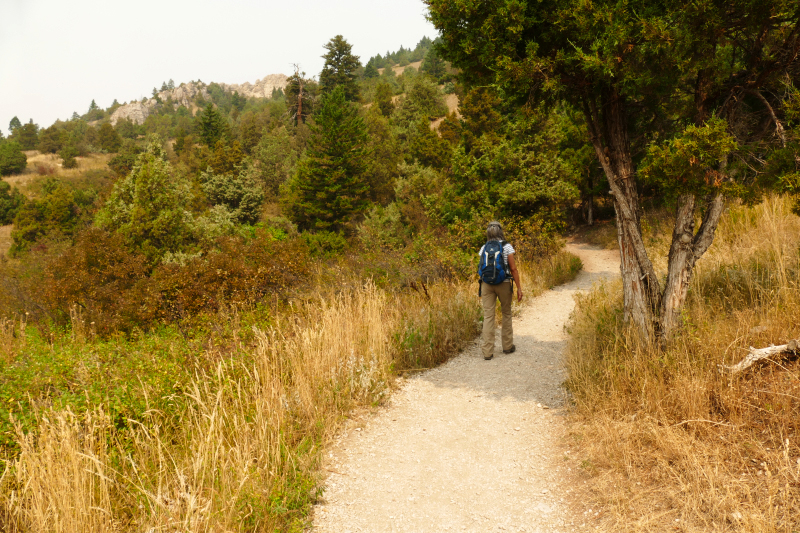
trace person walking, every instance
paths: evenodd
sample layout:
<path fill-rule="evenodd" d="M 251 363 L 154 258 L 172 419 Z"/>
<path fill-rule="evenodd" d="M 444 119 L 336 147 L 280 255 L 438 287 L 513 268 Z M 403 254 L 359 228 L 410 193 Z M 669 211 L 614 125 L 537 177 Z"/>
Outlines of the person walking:
<path fill-rule="evenodd" d="M 479 294 L 482 300 L 484 315 L 482 338 L 482 353 L 485 360 L 490 360 L 494 357 L 496 301 L 500 300 L 502 315 L 502 353 L 512 353 L 516 350 L 513 340 L 512 313 L 513 286 L 516 282 L 518 302 L 522 302 L 523 294 L 515 258 L 515 250 L 511 244 L 505 241 L 502 226 L 498 221 L 489 222 L 486 232 L 487 241 L 479 252 L 480 260 L 479 267 L 480 287 Z"/>

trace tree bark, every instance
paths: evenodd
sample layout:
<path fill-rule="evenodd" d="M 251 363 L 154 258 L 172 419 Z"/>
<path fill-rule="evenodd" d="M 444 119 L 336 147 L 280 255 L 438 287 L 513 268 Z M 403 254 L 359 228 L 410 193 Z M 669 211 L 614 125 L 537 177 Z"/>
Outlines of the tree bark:
<path fill-rule="evenodd" d="M 623 282 L 625 320 L 634 322 L 646 340 L 651 341 L 660 332 L 658 316 L 660 310 L 661 294 L 659 282 L 645 248 L 641 233 L 638 193 L 634 178 L 635 174 L 627 131 L 627 120 L 623 98 L 611 89 L 601 96 L 602 113 L 598 111 L 595 101 L 588 95 L 584 100 L 584 108 L 594 148 L 608 181 L 614 198 L 621 263 L 621 274 Z"/>

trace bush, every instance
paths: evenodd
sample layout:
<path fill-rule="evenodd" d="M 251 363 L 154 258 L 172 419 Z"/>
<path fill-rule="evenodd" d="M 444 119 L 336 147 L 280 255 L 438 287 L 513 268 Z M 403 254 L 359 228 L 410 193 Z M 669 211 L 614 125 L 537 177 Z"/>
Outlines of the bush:
<path fill-rule="evenodd" d="M 62 159 L 62 168 L 69 169 L 76 168 L 78 165 L 76 157 L 80 153 L 74 146 L 70 145 L 66 145 L 60 150 L 59 155 Z"/>
<path fill-rule="evenodd" d="M 27 164 L 27 156 L 23 153 L 19 144 L 12 141 L 0 141 L 0 176 L 6 176 L 23 172 Z"/>
<path fill-rule="evenodd" d="M 25 201 L 19 208 L 15 217 L 12 232 L 13 245 L 10 253 L 15 254 L 28 250 L 35 241 L 53 232 L 68 236 L 72 235 L 78 223 L 80 212 L 80 207 L 76 201 L 73 191 L 64 183 L 54 178 L 47 178 L 42 187 L 42 198 L 38 199 Z"/>
<path fill-rule="evenodd" d="M 211 204 L 225 206 L 230 212 L 234 221 L 241 223 L 255 223 L 259 217 L 264 198 L 264 193 L 254 177 L 255 172 L 250 168 L 239 168 L 239 172 L 233 175 L 229 174 L 220 175 L 209 172 L 202 173 L 200 177 L 203 191 Z"/>
<path fill-rule="evenodd" d="M 16 215 L 19 209 L 26 199 L 16 188 L 12 188 L 7 182 L 0 181 L 0 225 L 6 225 L 11 223 Z"/>
<path fill-rule="evenodd" d="M 94 324 L 98 334 L 105 335 L 149 328 L 156 324 L 192 318 L 205 311 L 216 312 L 222 305 L 254 303 L 270 295 L 283 295 L 296 289 L 308 274 L 308 256 L 306 244 L 298 240 L 274 240 L 268 231 L 256 230 L 254 239 L 246 240 L 240 237 L 223 237 L 218 242 L 218 249 L 203 256 L 185 254 L 181 259 L 152 266 L 147 256 L 129 249 L 123 236 L 96 228 L 83 232 L 74 245 L 48 267 L 42 295 L 51 318 L 59 323 L 66 323 L 71 309 L 78 305 L 83 311 L 84 320 Z"/>
<path fill-rule="evenodd" d="M 315 233 L 303 232 L 301 235 L 302 239 L 306 244 L 311 255 L 319 257 L 331 257 L 340 253 L 346 249 L 347 245 L 347 241 L 343 235 L 339 232 L 319 231 Z"/>

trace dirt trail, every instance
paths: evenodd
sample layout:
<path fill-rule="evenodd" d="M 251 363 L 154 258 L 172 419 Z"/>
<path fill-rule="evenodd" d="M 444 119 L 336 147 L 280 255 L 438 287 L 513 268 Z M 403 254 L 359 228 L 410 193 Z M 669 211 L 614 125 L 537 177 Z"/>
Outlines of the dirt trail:
<path fill-rule="evenodd" d="M 573 294 L 590 288 L 595 281 L 619 275 L 619 252 L 572 244 L 566 248 L 581 257 L 585 267 L 575 280 L 547 292 L 529 302 L 514 320 L 516 352 L 505 356 L 497 346 L 494 360 L 483 361 L 477 342 L 447 364 L 404 381 L 385 409 L 352 425 L 338 440 L 326 460 L 327 481 L 324 499 L 314 510 L 314 531 L 330 533 L 363 532 L 433 532 L 456 531 L 485 532 L 560 532 L 581 529 L 587 512 L 574 497 L 576 472 L 566 441 L 565 392 L 560 386 L 565 377 L 562 360 L 565 343 L 564 326 L 574 306 Z"/>

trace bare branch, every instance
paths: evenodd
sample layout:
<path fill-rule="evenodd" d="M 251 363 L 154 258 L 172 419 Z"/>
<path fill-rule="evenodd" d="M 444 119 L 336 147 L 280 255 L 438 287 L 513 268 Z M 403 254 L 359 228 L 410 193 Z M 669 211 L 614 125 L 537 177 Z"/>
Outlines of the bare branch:
<path fill-rule="evenodd" d="M 756 90 L 749 90 L 748 92 L 753 95 L 757 97 L 765 106 L 769 112 L 772 119 L 776 126 L 776 131 L 781 141 L 783 147 L 785 147 L 787 142 L 784 128 L 781 122 L 778 118 L 773 108 L 769 103 L 767 99 L 762 95 L 760 91 Z"/>
<path fill-rule="evenodd" d="M 741 361 L 734 366 L 718 365 L 721 369 L 733 374 L 740 372 L 748 368 L 758 361 L 777 355 L 790 352 L 795 353 L 800 345 L 800 341 L 796 340 L 792 340 L 784 345 L 766 347 L 768 348 L 757 349 L 750 347 L 748 355 Z"/>

